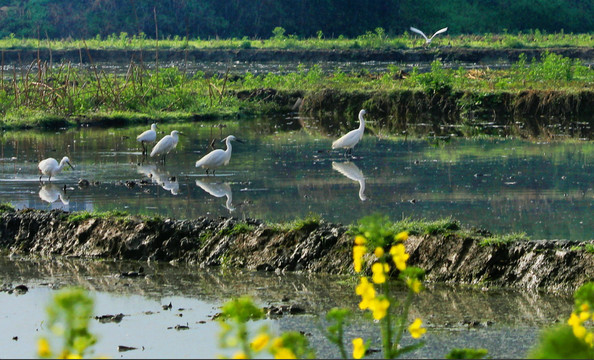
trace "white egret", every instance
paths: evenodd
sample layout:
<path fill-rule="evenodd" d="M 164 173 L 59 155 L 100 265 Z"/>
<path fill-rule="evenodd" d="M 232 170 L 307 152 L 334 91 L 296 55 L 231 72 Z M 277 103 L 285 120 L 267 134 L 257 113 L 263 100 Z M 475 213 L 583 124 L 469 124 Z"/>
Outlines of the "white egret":
<path fill-rule="evenodd" d="M 360 141 L 363 135 L 365 127 L 365 121 L 363 117 L 366 113 L 366 109 L 362 109 L 359 113 L 358 117 L 360 124 L 358 128 L 349 132 L 333 142 L 332 145 L 332 149 L 342 148 L 346 148 L 345 157 L 348 153 L 350 155 L 354 146 Z"/>
<path fill-rule="evenodd" d="M 195 165 L 197 167 L 201 167 L 206 169 L 207 175 L 212 168 L 213 176 L 216 169 L 217 168 L 228 164 L 230 160 L 232 151 L 231 141 L 237 141 L 243 143 L 243 141 L 239 139 L 232 135 L 230 135 L 221 141 L 225 141 L 227 149 L 226 150 L 218 149 L 212 151 L 197 161 Z"/>
<path fill-rule="evenodd" d="M 412 27 L 410 27 L 410 30 L 419 34 L 424 37 L 426 42 L 426 46 L 430 44 L 433 38 L 434 37 L 439 34 L 447 31 L 448 30 L 447 26 L 446 28 L 443 28 L 434 33 L 431 37 L 427 37 L 422 31 L 416 28 Z"/>
<path fill-rule="evenodd" d="M 232 204 L 232 191 L 230 185 L 227 183 L 210 183 L 202 181 L 197 179 L 195 184 L 211 195 L 215 197 L 221 197 L 225 196 L 226 200 L 225 207 L 232 213 L 235 209 Z"/>
<path fill-rule="evenodd" d="M 147 130 L 137 136 L 137 141 L 140 142 L 143 148 L 143 153 L 141 154 L 145 155 L 147 152 L 146 144 L 155 142 L 156 140 L 157 133 L 156 131 L 157 127 L 156 123 L 153 123 L 150 130 Z"/>
<path fill-rule="evenodd" d="M 360 200 L 365 201 L 367 198 L 364 193 L 365 189 L 365 178 L 362 172 L 354 163 L 348 161 L 343 163 L 332 162 L 332 168 L 350 179 L 358 182 L 360 187 L 359 192 L 359 196 Z"/>
<path fill-rule="evenodd" d="M 38 168 L 41 173 L 39 179 L 40 183 L 43 175 L 48 175 L 48 182 L 51 182 L 51 177 L 61 172 L 65 165 L 69 165 L 74 170 L 74 166 L 70 162 L 69 158 L 64 156 L 59 164 L 56 159 L 52 158 L 48 158 L 43 160 L 38 164 Z"/>
<path fill-rule="evenodd" d="M 157 155 L 163 155 L 163 161 L 165 160 L 165 156 L 173 149 L 176 147 L 179 139 L 180 132 L 176 130 L 173 130 L 170 135 L 164 136 L 153 148 L 150 154 L 151 158 Z"/>

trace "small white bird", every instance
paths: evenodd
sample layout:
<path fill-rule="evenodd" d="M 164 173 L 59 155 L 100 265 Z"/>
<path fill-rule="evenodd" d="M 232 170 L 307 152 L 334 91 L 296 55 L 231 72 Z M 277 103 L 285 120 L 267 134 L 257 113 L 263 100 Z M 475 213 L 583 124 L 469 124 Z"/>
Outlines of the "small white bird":
<path fill-rule="evenodd" d="M 228 164 L 230 160 L 232 151 L 231 141 L 237 141 L 242 143 L 244 142 L 232 135 L 230 135 L 221 141 L 225 141 L 227 149 L 226 150 L 218 149 L 212 151 L 197 161 L 195 165 L 197 167 L 201 167 L 205 169 L 208 175 L 210 169 L 212 169 L 213 176 L 216 169 L 217 168 Z"/>
<path fill-rule="evenodd" d="M 332 149 L 346 148 L 345 156 L 351 154 L 353 148 L 361 139 L 363 135 L 365 127 L 365 121 L 363 117 L 366 113 L 366 109 L 362 109 L 359 113 L 358 117 L 360 124 L 358 128 L 349 132 L 333 142 L 332 145 Z"/>
<path fill-rule="evenodd" d="M 67 164 L 74 170 L 74 166 L 70 162 L 69 158 L 64 156 L 58 165 L 57 159 L 52 158 L 48 158 L 43 160 L 38 164 L 38 168 L 41 173 L 40 178 L 39 176 L 39 181 L 42 182 L 41 179 L 43 175 L 48 175 L 48 182 L 51 182 L 51 177 L 61 172 L 64 166 Z"/>
<path fill-rule="evenodd" d="M 364 193 L 365 191 L 365 178 L 362 172 L 354 163 L 349 161 L 341 163 L 336 162 L 332 162 L 332 168 L 350 179 L 358 182 L 360 187 L 359 192 L 359 196 L 360 200 L 365 201 L 367 198 Z"/>
<path fill-rule="evenodd" d="M 153 148 L 150 154 L 151 158 L 157 155 L 163 155 L 163 161 L 165 160 L 165 156 L 173 149 L 177 146 L 178 141 L 180 132 L 176 130 L 173 130 L 170 135 L 164 136 Z"/>
<path fill-rule="evenodd" d="M 422 31 L 416 28 L 412 27 L 410 27 L 410 30 L 419 34 L 424 37 L 426 42 L 426 46 L 430 44 L 433 38 L 434 37 L 439 34 L 447 31 L 448 30 L 447 26 L 446 28 L 443 28 L 434 33 L 431 37 L 428 38 Z"/>
<path fill-rule="evenodd" d="M 153 123 L 150 130 L 147 130 L 137 136 L 137 141 L 140 142 L 143 148 L 143 153 L 141 154 L 145 155 L 147 152 L 146 144 L 155 142 L 156 140 L 157 133 L 156 131 L 157 127 L 156 123 Z"/>

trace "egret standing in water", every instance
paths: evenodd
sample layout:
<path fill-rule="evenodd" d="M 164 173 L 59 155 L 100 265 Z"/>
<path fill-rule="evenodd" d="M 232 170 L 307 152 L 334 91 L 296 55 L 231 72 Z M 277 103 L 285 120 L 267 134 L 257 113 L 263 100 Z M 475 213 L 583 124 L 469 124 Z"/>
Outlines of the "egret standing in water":
<path fill-rule="evenodd" d="M 358 117 L 360 124 L 358 128 L 349 132 L 338 139 L 332 143 L 332 149 L 346 148 L 345 156 L 351 154 L 353 148 L 361 139 L 363 135 L 365 127 L 365 121 L 363 117 L 366 113 L 366 109 L 362 109 L 359 113 Z"/>
<path fill-rule="evenodd" d="M 410 27 L 410 30 L 414 32 L 419 34 L 424 37 L 426 42 L 425 46 L 428 46 L 431 42 L 433 38 L 434 37 L 439 34 L 447 31 L 448 30 L 447 26 L 446 28 L 443 28 L 434 33 L 431 37 L 427 37 L 422 31 L 416 28 L 412 27 Z"/>
<path fill-rule="evenodd" d="M 231 156 L 232 150 L 231 141 L 237 141 L 242 143 L 244 142 L 232 135 L 230 135 L 221 141 L 225 141 L 227 149 L 226 150 L 218 149 L 212 151 L 206 155 L 196 162 L 195 166 L 205 168 L 208 175 L 210 169 L 212 169 L 213 176 L 214 175 L 216 168 L 220 167 L 229 163 Z"/>
<path fill-rule="evenodd" d="M 156 137 L 157 135 L 156 131 L 157 127 L 156 123 L 153 123 L 150 130 L 147 130 L 137 136 L 137 141 L 140 142 L 143 148 L 143 152 L 142 153 L 143 155 L 147 154 L 147 150 L 146 145 L 148 143 L 152 143 L 156 141 Z"/>
<path fill-rule="evenodd" d="M 51 182 L 51 177 L 61 172 L 65 165 L 69 165 L 74 170 L 74 166 L 70 162 L 69 158 L 64 156 L 59 164 L 56 159 L 52 158 L 48 158 L 43 160 L 38 164 L 38 168 L 41 173 L 40 178 L 39 176 L 39 181 L 42 182 L 41 179 L 43 175 L 48 175 L 48 182 Z"/>
<path fill-rule="evenodd" d="M 153 148 L 150 154 L 151 158 L 157 155 L 163 155 L 163 162 L 165 161 L 165 157 L 170 151 L 176 147 L 179 139 L 180 132 L 176 130 L 173 130 L 170 135 L 164 136 Z"/>

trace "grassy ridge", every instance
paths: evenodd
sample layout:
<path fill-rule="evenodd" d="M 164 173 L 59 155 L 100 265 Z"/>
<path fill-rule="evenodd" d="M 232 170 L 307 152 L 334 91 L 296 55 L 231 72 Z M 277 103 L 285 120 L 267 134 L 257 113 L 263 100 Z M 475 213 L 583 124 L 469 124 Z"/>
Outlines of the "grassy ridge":
<path fill-rule="evenodd" d="M 406 32 L 401 36 L 387 36 L 383 28 L 378 28 L 352 39 L 341 36 L 337 38 L 327 38 L 320 32 L 316 38 L 300 38 L 294 35 L 285 35 L 285 30 L 281 27 L 277 27 L 273 32 L 274 36 L 268 39 L 251 39 L 247 37 L 229 39 L 207 40 L 182 38 L 178 36 L 160 40 L 148 39 L 144 34 L 131 36 L 124 32 L 117 34 L 113 34 L 104 38 L 100 36 L 90 39 L 82 40 L 72 39 L 62 40 L 18 38 L 13 35 L 0 40 L 0 49 L 51 49 L 55 50 L 80 49 L 116 49 L 153 50 L 157 48 L 166 49 L 246 49 L 250 48 L 271 49 L 414 49 L 424 45 L 424 40 L 419 36 L 413 33 Z M 504 34 L 463 35 L 451 36 L 446 33 L 438 35 L 433 41 L 431 46 L 448 46 L 464 48 L 490 48 L 494 49 L 515 48 L 527 48 L 594 47 L 594 37 L 589 34 L 548 33 L 535 30 L 528 33 Z"/>

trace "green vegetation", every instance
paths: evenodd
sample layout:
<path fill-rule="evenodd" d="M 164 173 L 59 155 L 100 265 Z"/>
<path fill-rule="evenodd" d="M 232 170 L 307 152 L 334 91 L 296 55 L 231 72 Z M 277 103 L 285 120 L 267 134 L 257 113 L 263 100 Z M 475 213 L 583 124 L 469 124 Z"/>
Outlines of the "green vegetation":
<path fill-rule="evenodd" d="M 68 214 L 67 219 L 68 222 L 77 223 L 82 222 L 88 219 L 94 218 L 105 219 L 112 219 L 117 221 L 125 219 L 129 217 L 129 213 L 125 211 L 115 210 L 110 210 L 108 211 L 100 212 L 92 211 L 94 212 L 85 211 L 75 212 Z"/>
<path fill-rule="evenodd" d="M 411 235 L 438 235 L 461 234 L 465 234 L 464 230 L 462 230 L 459 222 L 450 218 L 441 219 L 429 221 L 427 220 L 413 220 L 410 218 L 406 218 L 396 222 L 392 222 L 385 216 L 383 216 L 381 221 L 378 220 L 378 229 L 386 229 L 389 233 L 394 232 L 398 233 L 402 232 L 406 232 Z M 361 224 L 353 225 L 349 231 L 351 233 L 357 233 L 361 232 Z M 379 234 L 375 236 L 385 236 L 380 234 Z"/>
<path fill-rule="evenodd" d="M 8 203 L 0 203 L 0 214 L 9 212 L 10 213 L 15 212 L 16 210 L 12 204 Z"/>
<path fill-rule="evenodd" d="M 530 240 L 526 233 L 521 233 L 515 233 L 498 236 L 495 236 L 484 238 L 480 243 L 481 246 L 488 246 L 499 247 L 506 246 L 514 242 Z"/>
<path fill-rule="evenodd" d="M 269 224 L 270 227 L 276 231 L 299 231 L 303 229 L 310 230 L 315 228 L 320 225 L 321 217 L 319 214 L 314 213 L 310 213 L 304 218 L 297 218 L 290 222 L 278 223 Z"/>
<path fill-rule="evenodd" d="M 252 232 L 254 229 L 254 227 L 245 223 L 242 222 L 235 225 L 231 228 L 225 228 L 220 230 L 218 234 L 218 236 L 235 236 L 240 234 Z"/>
<path fill-rule="evenodd" d="M 447 359 L 480 359 L 485 357 L 489 352 L 485 349 L 473 349 L 463 348 L 461 349 L 453 349 L 444 357 Z"/>
<path fill-rule="evenodd" d="M 24 72 L 0 79 L 0 126 L 5 129 L 26 128 L 51 128 L 74 126 L 81 122 L 105 125 L 144 124 L 151 118 L 161 122 L 207 120 L 288 111 L 286 102 L 274 102 L 274 97 L 257 95 L 263 88 L 296 96 L 314 97 L 325 89 L 332 89 L 344 95 L 365 93 L 374 95 L 367 105 L 372 110 L 383 101 L 400 102 L 412 101 L 414 92 L 423 92 L 430 95 L 437 94 L 450 98 L 463 114 L 501 106 L 505 94 L 517 94 L 522 91 L 551 91 L 575 94 L 589 90 L 594 82 L 594 71 L 577 60 L 572 60 L 551 52 L 545 52 L 541 58 L 528 61 L 525 55 L 509 70 L 473 70 L 445 68 L 439 60 L 433 61 L 430 72 L 422 73 L 416 70 L 404 76 L 397 67 L 391 65 L 385 73 L 373 74 L 362 72 L 346 73 L 340 70 L 325 74 L 317 64 L 308 69 L 301 64 L 296 71 L 284 74 L 269 73 L 257 75 L 249 72 L 240 76 L 207 75 L 201 71 L 190 77 L 177 68 L 161 68 L 153 71 L 131 61 L 127 75 L 108 74 L 94 68 L 83 70 L 75 68 L 69 63 L 53 66 L 30 67 Z"/>

